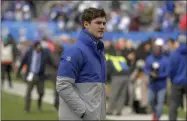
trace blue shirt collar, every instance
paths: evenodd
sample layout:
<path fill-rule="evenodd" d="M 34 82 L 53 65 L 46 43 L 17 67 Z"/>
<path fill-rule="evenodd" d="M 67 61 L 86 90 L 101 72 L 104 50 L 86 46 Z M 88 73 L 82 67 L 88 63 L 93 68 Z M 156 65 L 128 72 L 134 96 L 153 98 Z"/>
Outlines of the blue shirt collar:
<path fill-rule="evenodd" d="M 79 40 L 88 45 L 94 48 L 95 49 L 102 51 L 104 51 L 104 45 L 102 41 L 101 40 L 97 40 L 92 36 L 94 35 L 92 35 L 88 32 L 89 31 L 85 29 L 81 29 L 83 30 L 81 31 L 79 36 Z"/>

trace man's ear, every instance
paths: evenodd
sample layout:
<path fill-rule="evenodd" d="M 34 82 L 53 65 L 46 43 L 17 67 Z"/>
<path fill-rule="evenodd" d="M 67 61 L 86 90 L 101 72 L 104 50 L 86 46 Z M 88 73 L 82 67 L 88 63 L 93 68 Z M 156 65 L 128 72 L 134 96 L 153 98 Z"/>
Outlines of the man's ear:
<path fill-rule="evenodd" d="M 85 28 L 87 28 L 89 24 L 87 21 L 86 22 L 85 20 L 83 24 Z"/>

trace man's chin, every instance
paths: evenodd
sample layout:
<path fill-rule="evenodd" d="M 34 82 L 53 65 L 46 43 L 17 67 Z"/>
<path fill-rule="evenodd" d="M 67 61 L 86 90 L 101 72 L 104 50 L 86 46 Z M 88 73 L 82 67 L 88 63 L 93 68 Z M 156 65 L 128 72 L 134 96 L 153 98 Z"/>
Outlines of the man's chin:
<path fill-rule="evenodd" d="M 101 39 L 104 37 L 102 36 L 96 38 Z"/>
<path fill-rule="evenodd" d="M 96 39 L 101 39 L 105 36 L 95 36 Z"/>

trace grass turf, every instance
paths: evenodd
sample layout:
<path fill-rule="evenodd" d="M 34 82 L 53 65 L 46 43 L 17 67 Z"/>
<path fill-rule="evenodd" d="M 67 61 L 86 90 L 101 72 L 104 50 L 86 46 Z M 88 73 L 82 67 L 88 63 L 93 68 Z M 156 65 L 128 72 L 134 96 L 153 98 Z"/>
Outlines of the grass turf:
<path fill-rule="evenodd" d="M 24 99 L 25 98 L 21 97 L 6 93 L 7 92 L 2 92 L 1 95 L 1 113 L 2 120 L 58 120 L 58 115 L 56 110 L 54 110 L 52 105 L 51 104 L 43 103 L 42 109 L 43 109 L 40 113 L 37 108 L 37 102 L 33 100 L 32 101 L 31 111 L 30 113 L 26 113 L 24 110 Z"/>
<path fill-rule="evenodd" d="M 55 86 L 52 81 L 48 80 L 46 80 L 45 84 L 45 88 L 47 88 L 54 89 L 54 85 Z M 185 119 L 186 115 L 186 112 L 183 110 L 179 108 L 178 111 L 178 116 L 181 118 Z M 168 106 L 164 106 L 163 109 L 163 114 L 168 115 L 169 111 Z M 17 80 L 14 72 L 13 75 L 13 80 L 19 83 L 23 83 L 25 81 L 21 80 Z"/>
<path fill-rule="evenodd" d="M 186 113 L 183 109 L 179 108 L 178 109 L 178 117 L 182 118 L 183 119 L 187 118 L 186 117 Z M 169 115 L 167 114 L 169 114 L 169 110 L 168 106 L 164 106 L 163 109 L 163 114 Z"/>
<path fill-rule="evenodd" d="M 14 71 L 12 74 L 12 78 L 13 82 L 16 81 L 14 82 L 21 83 L 25 83 L 24 79 L 23 81 L 23 76 L 22 74 L 22 78 L 18 78 L 17 79 L 16 74 Z M 47 88 L 54 89 L 55 87 L 54 81 L 53 83 L 51 80 L 45 80 L 45 88 Z"/>

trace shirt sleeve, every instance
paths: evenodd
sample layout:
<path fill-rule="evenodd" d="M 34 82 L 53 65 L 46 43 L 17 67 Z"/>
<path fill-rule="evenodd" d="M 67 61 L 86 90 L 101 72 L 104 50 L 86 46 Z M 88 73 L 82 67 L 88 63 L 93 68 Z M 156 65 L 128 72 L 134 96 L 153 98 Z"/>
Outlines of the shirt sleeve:
<path fill-rule="evenodd" d="M 71 48 L 69 49 L 64 51 L 64 53 L 62 53 L 60 61 L 60 63 L 57 76 L 66 77 L 67 77 L 71 78 L 76 79 L 76 78 L 78 75 L 82 67 L 83 61 L 83 57 L 81 51 L 77 48 Z"/>
<path fill-rule="evenodd" d="M 176 59 L 177 61 L 177 57 L 173 55 L 175 54 L 172 52 L 171 53 L 169 57 L 169 75 L 171 79 L 173 79 L 175 75 L 175 72 L 177 68 L 176 67 L 177 63 Z"/>
<path fill-rule="evenodd" d="M 149 57 L 147 57 L 145 63 L 144 72 L 145 74 L 149 74 L 150 72 L 150 64 L 149 60 L 150 62 Z"/>
<path fill-rule="evenodd" d="M 164 72 L 159 73 L 159 78 L 165 78 L 169 76 L 169 60 L 168 59 L 170 58 L 166 58 L 165 60 L 164 67 L 164 69 L 165 67 Z"/>

